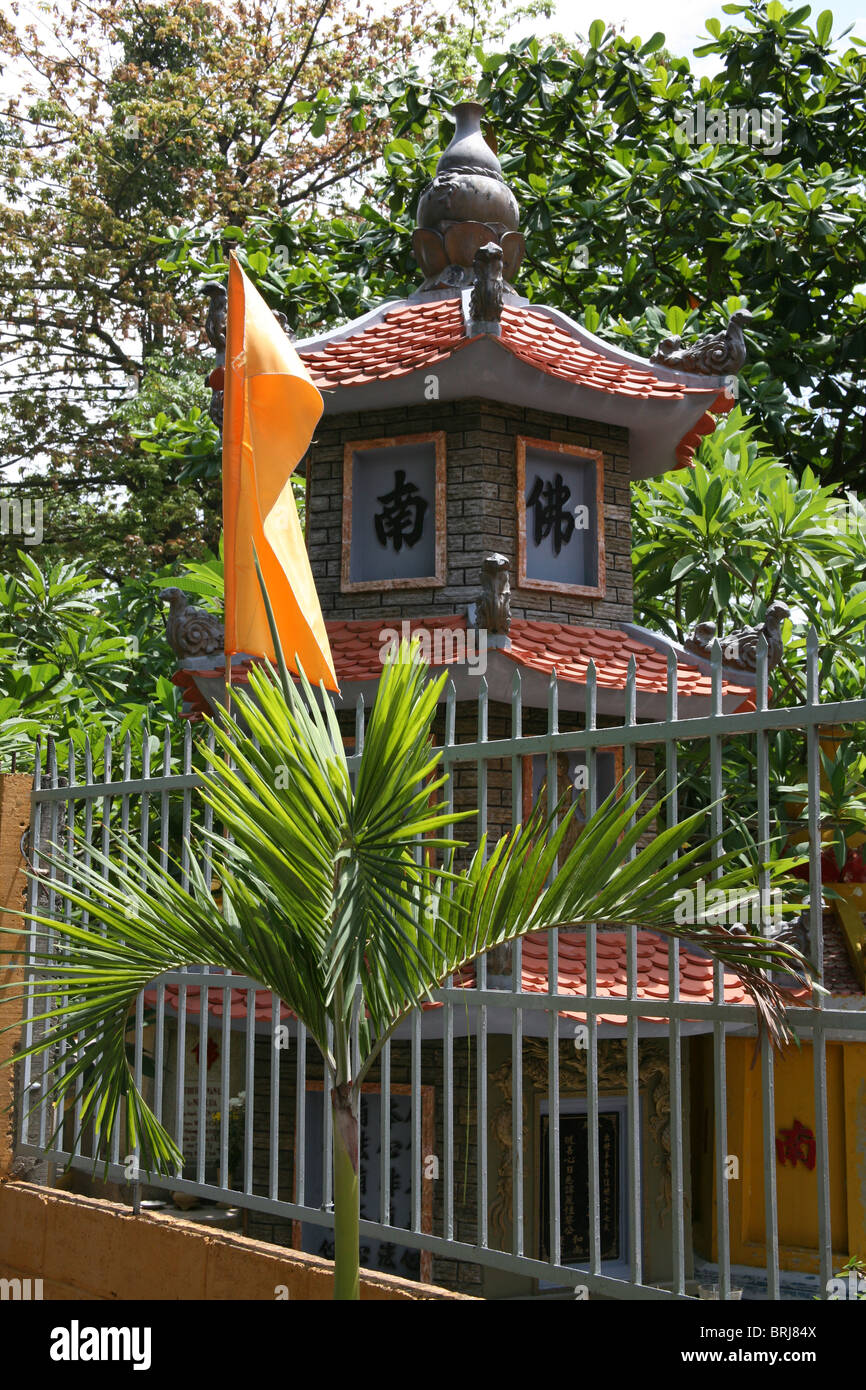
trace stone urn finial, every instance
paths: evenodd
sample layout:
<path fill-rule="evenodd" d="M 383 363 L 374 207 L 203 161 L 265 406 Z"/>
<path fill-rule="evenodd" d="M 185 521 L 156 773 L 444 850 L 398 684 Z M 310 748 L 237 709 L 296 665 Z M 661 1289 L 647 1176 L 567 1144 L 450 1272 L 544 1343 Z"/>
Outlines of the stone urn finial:
<path fill-rule="evenodd" d="M 462 288 L 472 285 L 472 266 L 479 249 L 492 241 L 502 248 L 504 279 L 508 282 L 515 276 L 526 248 L 520 231 L 518 203 L 503 177 L 498 157 L 483 136 L 480 122 L 485 110 L 479 102 L 465 101 L 454 107 L 456 129 L 451 141 L 439 160 L 435 177 L 420 196 L 418 207 L 418 224 L 413 239 L 413 250 L 426 278 L 423 290 L 443 286 Z"/>

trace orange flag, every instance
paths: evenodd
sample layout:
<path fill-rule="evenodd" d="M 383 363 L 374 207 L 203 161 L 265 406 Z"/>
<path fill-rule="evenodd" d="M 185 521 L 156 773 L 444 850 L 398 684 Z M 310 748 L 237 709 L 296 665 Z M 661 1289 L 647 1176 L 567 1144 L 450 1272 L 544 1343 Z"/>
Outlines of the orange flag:
<path fill-rule="evenodd" d="M 302 362 L 266 304 L 232 254 L 230 258 L 227 315 L 222 467 L 225 580 L 225 653 L 243 652 L 276 659 L 255 563 L 257 553 L 287 665 L 296 672 L 298 662 L 314 685 L 322 679 L 329 690 L 338 690 L 329 643 L 294 500 L 291 474 L 307 450 L 324 405 Z"/>

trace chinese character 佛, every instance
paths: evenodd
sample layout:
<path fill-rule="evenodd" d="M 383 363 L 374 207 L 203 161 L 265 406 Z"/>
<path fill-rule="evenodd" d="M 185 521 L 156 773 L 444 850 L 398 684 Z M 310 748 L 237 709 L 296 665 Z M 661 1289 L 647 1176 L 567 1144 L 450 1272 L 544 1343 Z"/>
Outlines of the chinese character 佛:
<path fill-rule="evenodd" d="M 575 529 L 575 518 L 566 506 L 572 491 L 564 482 L 560 473 L 556 473 L 553 480 L 544 481 L 538 475 L 527 499 L 527 506 L 534 510 L 534 544 L 539 545 L 548 536 L 552 534 L 553 552 L 559 556 L 562 546 L 568 544 Z"/>
<path fill-rule="evenodd" d="M 378 501 L 383 504 L 383 510 L 375 515 L 374 522 L 377 538 L 382 546 L 387 546 L 389 541 L 393 542 L 394 550 L 399 553 L 404 543 L 411 548 L 421 537 L 425 514 L 428 508 L 428 502 L 420 494 L 416 484 L 406 481 L 405 470 L 395 469 L 395 486 L 392 491 L 378 497 Z"/>

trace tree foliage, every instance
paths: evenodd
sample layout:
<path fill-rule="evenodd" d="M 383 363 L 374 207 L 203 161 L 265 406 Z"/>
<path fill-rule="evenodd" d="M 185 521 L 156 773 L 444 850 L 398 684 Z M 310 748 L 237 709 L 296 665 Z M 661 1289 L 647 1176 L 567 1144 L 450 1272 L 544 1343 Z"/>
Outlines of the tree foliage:
<path fill-rule="evenodd" d="M 53 508 L 49 544 L 66 557 L 85 554 L 116 576 L 122 566 L 174 559 L 179 537 L 189 549 L 214 545 L 212 488 L 203 495 L 190 476 L 178 479 L 172 455 L 147 455 L 136 447 L 127 401 L 139 395 L 157 418 L 173 395 L 184 397 L 184 413 L 207 404 L 207 392 L 186 366 L 180 391 L 167 387 L 155 364 L 188 356 L 200 338 L 200 305 L 194 285 L 171 284 L 159 267 L 159 238 L 181 221 L 221 230 L 243 225 L 257 212 L 302 221 L 313 206 L 340 208 L 359 198 L 391 117 L 381 83 L 418 51 L 445 43 L 452 29 L 430 0 L 397 0 L 384 10 L 340 0 L 298 0 L 291 7 L 259 0 L 96 0 L 65 0 L 34 15 L 15 4 L 0 20 L 0 60 L 13 92 L 0 115 L 0 228 L 5 254 L 0 280 L 0 345 L 3 355 L 0 413 L 7 484 L 25 491 L 47 472 Z"/>
<path fill-rule="evenodd" d="M 730 23 L 708 20 L 708 41 L 695 52 L 719 57 L 714 76 L 693 73 L 687 59 L 667 53 L 660 33 L 643 42 L 596 21 L 583 42 L 525 40 L 499 52 L 476 48 L 478 98 L 485 100 L 505 173 L 517 196 L 529 247 L 519 286 L 533 301 L 549 303 L 580 317 L 589 329 L 647 356 L 663 336 L 716 329 L 737 306 L 750 308 L 749 359 L 742 375 L 742 403 L 753 415 L 758 435 L 798 474 L 807 465 L 829 483 L 857 483 L 866 459 L 866 395 L 859 366 L 866 354 L 866 195 L 866 59 L 860 39 L 838 40 L 829 10 L 810 27 L 808 7 L 787 11 L 774 0 L 725 6 Z M 388 88 L 393 135 L 369 197 L 353 217 L 324 222 L 264 218 L 243 230 L 241 258 L 270 301 L 301 330 L 359 312 L 417 280 L 409 234 L 418 198 L 451 131 L 447 108 L 463 88 L 457 81 L 432 85 L 418 74 Z M 779 115 L 777 153 L 739 121 L 711 139 L 684 142 L 684 116 L 697 110 Z M 165 272 L 210 266 L 215 277 L 225 270 L 217 243 L 206 228 L 190 227 L 166 240 Z"/>

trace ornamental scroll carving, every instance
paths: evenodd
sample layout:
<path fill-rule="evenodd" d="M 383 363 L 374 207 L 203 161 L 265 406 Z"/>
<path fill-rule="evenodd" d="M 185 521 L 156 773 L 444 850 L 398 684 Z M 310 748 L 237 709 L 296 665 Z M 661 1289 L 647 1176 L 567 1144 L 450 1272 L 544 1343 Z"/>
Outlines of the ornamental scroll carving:
<path fill-rule="evenodd" d="M 660 1223 L 671 1207 L 670 1069 L 667 1044 L 650 1040 L 639 1044 L 638 1078 L 641 1095 L 646 1097 L 653 1167 L 661 1171 L 662 1190 L 656 1201 Z M 496 1193 L 490 1209 L 490 1223 L 502 1250 L 509 1249 L 512 1215 L 512 1069 L 510 1060 L 492 1072 L 491 1079 L 503 1098 L 492 1114 L 492 1132 L 502 1154 L 497 1170 Z M 548 1063 L 547 1042 L 537 1039 L 526 1039 L 523 1046 L 524 1102 L 524 1153 L 528 1152 L 528 1108 L 537 1092 L 547 1093 Z M 621 1093 L 627 1089 L 627 1053 L 625 1040 L 601 1041 L 598 1050 L 598 1085 L 600 1094 Z M 559 1070 L 561 1096 L 586 1096 L 588 1052 L 573 1052 L 569 1043 L 560 1047 Z"/>

